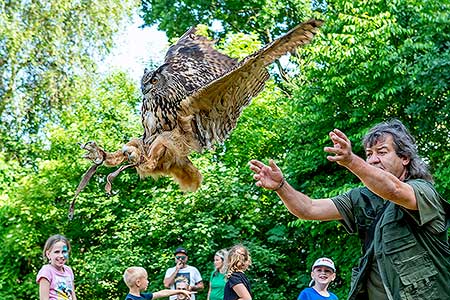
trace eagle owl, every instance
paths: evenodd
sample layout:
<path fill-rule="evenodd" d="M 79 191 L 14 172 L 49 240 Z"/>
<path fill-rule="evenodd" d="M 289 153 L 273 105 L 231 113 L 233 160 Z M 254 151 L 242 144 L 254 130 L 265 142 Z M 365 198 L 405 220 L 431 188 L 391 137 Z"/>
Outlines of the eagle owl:
<path fill-rule="evenodd" d="M 87 151 L 84 157 L 93 161 L 94 165 L 85 175 L 77 190 L 76 195 L 82 190 L 99 165 L 116 166 L 128 162 L 109 175 L 106 190 L 110 192 L 112 180 L 124 169 L 134 166 L 141 177 L 167 175 L 172 176 L 179 184 L 181 189 L 193 191 L 198 189 L 202 180 L 201 174 L 188 157 L 192 151 L 200 152 L 205 149 L 209 149 L 216 143 L 223 142 L 235 127 L 242 111 L 264 87 L 265 82 L 269 77 L 266 67 L 281 56 L 311 41 L 322 21 L 312 19 L 295 27 L 287 33 L 240 62 L 219 52 L 212 47 L 213 42 L 204 37 L 195 34 L 195 27 L 189 30 L 173 45 L 168 50 L 163 64 L 154 71 L 145 70 L 141 82 L 142 95 L 141 118 L 144 131 L 142 137 L 133 139 L 116 152 L 107 153 L 94 142 L 88 142 L 81 147 Z"/>

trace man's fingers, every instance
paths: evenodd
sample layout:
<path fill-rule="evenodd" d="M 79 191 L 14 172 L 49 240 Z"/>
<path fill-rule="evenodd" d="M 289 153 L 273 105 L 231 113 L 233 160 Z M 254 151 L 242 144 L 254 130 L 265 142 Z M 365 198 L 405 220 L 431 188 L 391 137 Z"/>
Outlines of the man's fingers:
<path fill-rule="evenodd" d="M 336 155 L 344 155 L 344 150 L 342 148 L 330 147 L 324 147 L 324 151 L 330 153 L 332 153 Z"/>
<path fill-rule="evenodd" d="M 260 168 L 261 168 L 265 165 L 263 163 L 257 160 L 253 160 L 255 159 L 252 160 L 249 162 L 251 166 L 254 165 L 252 166 L 256 166 Z"/>
<path fill-rule="evenodd" d="M 270 159 L 269 162 L 269 166 L 270 166 L 272 170 L 276 170 L 279 169 L 274 160 L 272 159 Z"/>
<path fill-rule="evenodd" d="M 333 132 L 338 136 L 344 140 L 347 141 L 349 141 L 348 137 L 341 131 L 338 129 L 334 129 Z"/>
<path fill-rule="evenodd" d="M 334 143 L 338 143 L 340 144 L 345 143 L 345 139 L 336 134 L 333 130 L 332 132 L 329 133 L 329 135 L 331 139 L 333 142 Z"/>
<path fill-rule="evenodd" d="M 251 170 L 257 173 L 260 172 L 261 168 L 255 165 L 251 164 L 249 166 Z"/>
<path fill-rule="evenodd" d="M 337 156 L 328 156 L 326 157 L 327 159 L 328 160 L 332 162 L 335 162 L 339 160 Z"/>

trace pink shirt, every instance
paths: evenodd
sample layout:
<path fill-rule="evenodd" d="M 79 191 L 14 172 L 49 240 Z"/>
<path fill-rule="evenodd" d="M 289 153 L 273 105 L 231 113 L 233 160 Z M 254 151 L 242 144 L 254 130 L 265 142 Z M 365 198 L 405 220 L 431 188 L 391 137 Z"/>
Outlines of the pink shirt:
<path fill-rule="evenodd" d="M 40 270 L 37 275 L 36 282 L 38 283 L 42 278 L 46 278 L 50 283 L 49 300 L 72 300 L 72 293 L 74 289 L 74 275 L 72 269 L 68 266 L 64 265 L 62 271 L 56 270 L 52 265 L 48 264 L 43 266 Z"/>

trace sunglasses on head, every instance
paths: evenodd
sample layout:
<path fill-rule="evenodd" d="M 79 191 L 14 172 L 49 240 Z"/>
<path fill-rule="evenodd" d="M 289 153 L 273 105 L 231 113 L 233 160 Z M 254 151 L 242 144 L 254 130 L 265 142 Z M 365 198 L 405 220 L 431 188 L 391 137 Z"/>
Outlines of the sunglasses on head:
<path fill-rule="evenodd" d="M 185 260 L 186 258 L 186 256 L 176 256 L 176 259 Z"/>

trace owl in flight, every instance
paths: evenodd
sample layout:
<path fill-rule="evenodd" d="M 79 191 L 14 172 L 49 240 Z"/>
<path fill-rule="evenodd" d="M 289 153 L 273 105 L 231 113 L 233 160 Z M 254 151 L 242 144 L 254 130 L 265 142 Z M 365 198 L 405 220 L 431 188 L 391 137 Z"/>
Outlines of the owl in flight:
<path fill-rule="evenodd" d="M 94 142 L 89 142 L 81 146 L 88 152 L 83 156 L 95 163 L 86 173 L 77 189 L 76 195 L 83 189 L 99 165 L 112 167 L 127 162 L 108 176 L 106 190 L 110 193 L 112 180 L 124 169 L 134 167 L 141 177 L 167 175 L 172 176 L 179 184 L 182 190 L 196 191 L 202 182 L 202 175 L 189 159 L 189 154 L 193 151 L 201 152 L 205 149 L 211 149 L 213 145 L 224 141 L 235 127 L 243 109 L 250 104 L 251 99 L 261 92 L 269 75 L 266 67 L 283 55 L 311 41 L 321 25 L 322 21 L 312 19 L 295 27 L 287 33 L 240 62 L 219 52 L 212 47 L 213 42 L 204 37 L 195 34 L 195 28 L 188 30 L 177 42 L 169 48 L 163 64 L 154 71 L 145 70 L 141 82 L 142 97 L 141 119 L 144 130 L 143 137 L 133 139 L 116 152 L 107 153 Z"/>

